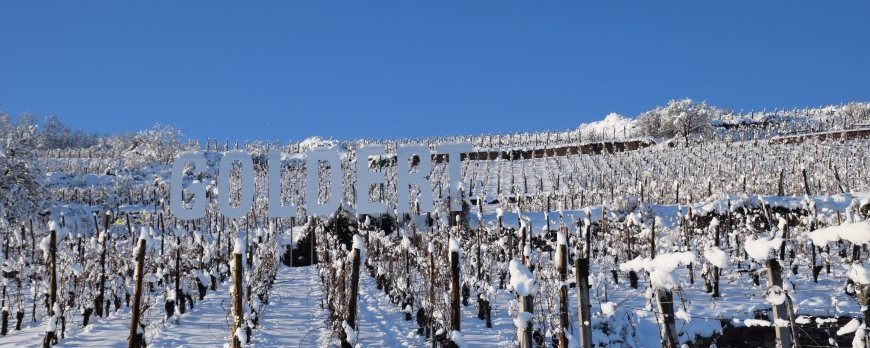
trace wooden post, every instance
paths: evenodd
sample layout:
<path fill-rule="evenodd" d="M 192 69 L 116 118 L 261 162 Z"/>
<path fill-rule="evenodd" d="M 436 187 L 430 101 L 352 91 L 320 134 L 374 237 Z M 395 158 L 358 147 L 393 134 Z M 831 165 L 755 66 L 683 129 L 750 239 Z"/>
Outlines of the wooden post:
<path fill-rule="evenodd" d="M 450 312 L 451 318 L 451 330 L 460 331 L 460 319 L 461 315 L 460 306 L 460 289 L 459 274 L 460 270 L 459 263 L 459 252 L 455 251 L 450 252 L 451 272 L 451 308 Z"/>
<path fill-rule="evenodd" d="M 434 335 L 434 326 L 435 322 L 433 312 L 434 314 L 435 293 L 433 288 L 434 288 L 435 275 L 434 252 L 434 244 L 430 241 L 429 250 L 429 292 L 430 298 L 429 300 L 430 306 L 428 318 L 429 320 L 429 335 L 431 338 L 431 347 L 434 348 L 436 347 L 436 341 Z"/>
<path fill-rule="evenodd" d="M 810 195 L 810 192 L 808 180 L 808 176 L 805 168 L 802 170 L 804 181 L 805 194 L 808 196 Z"/>
<path fill-rule="evenodd" d="M 242 326 L 244 316 L 242 303 L 243 293 L 242 279 L 243 279 L 243 271 L 242 255 L 239 253 L 233 253 L 233 290 L 232 297 L 233 305 L 232 338 L 232 348 L 241 348 L 241 343 L 236 336 L 237 330 Z"/>
<path fill-rule="evenodd" d="M 518 329 L 519 343 L 519 348 L 534 348 L 534 342 L 532 338 L 533 331 L 531 319 L 526 326 Z M 526 296 L 518 296 L 518 308 L 521 313 L 532 313 L 534 308 L 533 299 L 533 295 Z"/>
<path fill-rule="evenodd" d="M 866 323 L 870 318 L 870 288 L 865 285 L 860 285 L 857 290 L 858 290 L 860 302 L 862 306 L 862 310 L 863 322 Z M 866 332 L 864 339 L 866 348 L 870 348 L 870 340 L 867 339 Z"/>
<path fill-rule="evenodd" d="M 671 291 L 666 289 L 655 289 L 655 295 L 659 312 L 659 322 L 662 327 L 661 331 L 662 335 L 662 346 L 669 348 L 674 348 L 678 347 L 677 332 L 676 332 L 674 312 L 673 295 Z"/>
<path fill-rule="evenodd" d="M 767 262 L 769 282 L 771 286 L 778 286 L 782 289 L 783 283 L 782 268 L 777 259 L 769 259 Z M 786 327 L 782 327 L 774 325 L 774 327 L 777 339 L 777 347 L 782 348 L 791 348 L 793 345 L 791 328 Z M 790 301 L 786 295 L 786 300 L 782 304 L 773 306 L 773 313 L 776 320 L 785 320 L 791 322 L 789 313 Z"/>
<path fill-rule="evenodd" d="M 655 226 L 655 217 L 654 217 L 651 224 L 650 243 L 650 259 L 654 259 L 656 255 Z"/>
<path fill-rule="evenodd" d="M 97 316 L 103 316 L 103 303 L 105 292 L 105 283 L 106 277 L 105 273 L 106 255 L 106 246 L 109 235 L 109 227 L 111 223 L 111 217 L 108 210 L 102 217 L 103 232 L 105 235 L 101 244 L 101 254 L 100 261 L 101 269 L 99 279 L 100 279 L 99 290 L 99 294 L 95 301 L 95 310 Z M 105 309 L 108 315 L 108 308 Z"/>
<path fill-rule="evenodd" d="M 133 244 L 135 240 L 135 234 L 132 229 L 131 227 L 130 216 L 129 212 L 126 212 L 125 215 L 127 228 L 130 235 L 130 241 L 131 249 Z M 143 200 L 144 198 L 144 193 L 143 195 Z"/>
<path fill-rule="evenodd" d="M 779 184 L 778 186 L 779 188 L 776 195 L 781 197 L 786 195 L 783 193 L 782 186 L 782 179 L 785 174 L 785 169 L 780 169 L 779 172 Z"/>
<path fill-rule="evenodd" d="M 180 314 L 184 314 L 186 311 L 186 300 L 183 292 L 181 291 L 180 280 L 182 276 L 180 267 L 181 251 L 181 242 L 180 237 L 176 235 L 176 262 L 175 266 L 176 270 L 175 284 L 176 300 L 176 304 L 178 304 Z"/>
<path fill-rule="evenodd" d="M 514 232 L 510 232 L 507 237 L 508 239 L 508 262 L 513 259 L 514 247 L 513 242 Z M 502 216 L 498 216 L 498 219 L 499 233 L 502 233 L 504 230 L 502 220 Z"/>
<path fill-rule="evenodd" d="M 581 348 L 589 348 L 593 347 L 592 342 L 591 317 L 591 305 L 589 295 L 589 291 L 590 285 L 588 280 L 589 274 L 589 258 L 578 258 L 575 262 L 575 268 L 576 280 L 578 291 L 578 309 L 580 333 L 580 344 Z"/>
<path fill-rule="evenodd" d="M 348 324 L 352 329 L 356 329 L 357 303 L 358 292 L 359 274 L 361 251 L 355 247 L 351 253 L 352 266 L 351 281 L 351 287 L 350 298 L 348 304 L 348 316 L 346 320 Z M 355 342 L 347 342 L 345 337 L 345 342 L 352 344 Z"/>
<path fill-rule="evenodd" d="M 565 332 L 569 327 L 568 310 L 568 294 L 567 285 L 565 282 L 567 279 L 567 248 L 565 244 L 559 244 L 557 249 L 556 260 L 557 270 L 559 274 L 559 280 L 562 284 L 559 288 L 560 325 L 559 330 L 559 348 L 567 348 L 568 342 Z M 557 232 L 561 234 L 563 232 Z"/>
<path fill-rule="evenodd" d="M 50 318 L 60 314 L 54 312 L 54 305 L 57 300 L 57 280 L 56 257 L 56 232 L 54 229 L 50 229 L 49 243 L 50 281 L 50 294 L 49 311 L 48 313 Z M 54 331 L 47 331 L 43 343 L 44 348 L 56 343 L 57 338 L 56 337 Z"/>
<path fill-rule="evenodd" d="M 140 315 L 140 303 L 142 295 L 143 270 L 146 245 L 146 239 L 139 239 L 137 258 L 137 263 L 135 273 L 135 284 L 132 308 L 132 316 L 130 330 L 130 335 L 128 345 L 129 348 L 140 348 L 144 334 L 139 333 Z"/>
<path fill-rule="evenodd" d="M 712 298 L 720 298 L 719 283 L 719 267 L 714 265 L 712 269 L 713 271 L 713 289 Z M 714 246 L 718 248 L 720 245 L 720 226 L 715 224 Z"/>

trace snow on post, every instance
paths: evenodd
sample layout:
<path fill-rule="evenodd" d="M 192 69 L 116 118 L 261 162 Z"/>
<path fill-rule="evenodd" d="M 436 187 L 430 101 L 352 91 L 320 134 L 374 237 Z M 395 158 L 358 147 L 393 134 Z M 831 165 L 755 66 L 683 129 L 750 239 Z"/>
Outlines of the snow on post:
<path fill-rule="evenodd" d="M 784 240 L 780 237 L 776 237 L 769 239 L 762 237 L 756 239 L 752 236 L 748 236 L 745 242 L 744 249 L 747 253 L 751 257 L 757 261 L 762 261 L 768 258 L 770 250 L 778 248 L 781 246 Z"/>
<path fill-rule="evenodd" d="M 450 332 L 450 339 L 457 347 L 462 348 L 468 348 L 468 345 L 464 339 L 460 331 L 454 330 Z"/>
<path fill-rule="evenodd" d="M 845 223 L 837 226 L 833 226 L 816 230 L 807 234 L 808 238 L 812 239 L 814 245 L 824 245 L 830 242 L 834 242 L 840 239 L 846 240 L 852 243 L 859 244 L 870 243 L 870 221 L 863 221 L 855 223 Z"/>
<path fill-rule="evenodd" d="M 456 252 L 460 257 L 460 261 L 461 259 L 461 248 L 460 248 L 458 240 L 457 241 L 455 237 L 450 237 L 449 242 L 449 252 Z"/>
<path fill-rule="evenodd" d="M 353 238 L 353 241 L 352 248 L 355 249 L 359 250 L 360 256 L 360 262 L 361 264 L 365 263 L 366 259 L 366 249 L 363 242 L 362 238 L 359 234 L 355 234 Z"/>
<path fill-rule="evenodd" d="M 683 252 L 669 253 L 657 255 L 654 259 L 639 257 L 623 263 L 619 265 L 620 270 L 624 272 L 632 271 L 639 272 L 645 270 L 650 272 L 650 279 L 654 287 L 660 289 L 673 289 L 679 287 L 679 284 L 674 277 L 672 272 L 676 267 L 694 262 L 696 256 L 692 251 Z"/>
<path fill-rule="evenodd" d="M 537 282 L 531 271 L 523 264 L 516 260 L 511 260 L 509 266 L 510 276 L 510 284 L 519 296 L 528 296 L 536 292 L 537 292 L 538 286 Z"/>
<path fill-rule="evenodd" d="M 713 265 L 721 269 L 726 268 L 728 261 L 725 252 L 718 247 L 712 246 L 705 249 L 703 256 Z"/>

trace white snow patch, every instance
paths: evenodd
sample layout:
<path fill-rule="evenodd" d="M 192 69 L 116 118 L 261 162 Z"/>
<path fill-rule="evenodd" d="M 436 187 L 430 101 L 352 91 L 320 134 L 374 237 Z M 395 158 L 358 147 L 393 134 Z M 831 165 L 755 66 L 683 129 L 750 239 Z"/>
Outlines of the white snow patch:
<path fill-rule="evenodd" d="M 510 275 L 511 275 L 510 282 L 511 285 L 520 296 L 527 296 L 537 291 L 538 285 L 534 275 L 530 272 L 526 266 L 516 260 L 511 260 L 509 265 Z"/>
<path fill-rule="evenodd" d="M 707 248 L 704 252 L 704 257 L 712 264 L 717 267 L 721 268 L 725 268 L 727 265 L 727 258 L 725 252 L 715 246 Z"/>
<path fill-rule="evenodd" d="M 744 249 L 749 255 L 749 256 L 758 261 L 766 260 L 769 256 L 770 249 L 778 248 L 783 244 L 783 239 L 779 237 L 776 237 L 769 240 L 763 237 L 756 239 L 750 235 L 746 240 Z"/>
<path fill-rule="evenodd" d="M 857 319 L 854 318 L 844 326 L 840 328 L 837 332 L 837 336 L 839 336 L 847 334 L 854 332 L 858 329 L 861 324 L 860 323 Z"/>
<path fill-rule="evenodd" d="M 812 240 L 815 245 L 824 245 L 827 243 L 836 241 L 839 239 L 847 240 L 853 243 L 862 244 L 870 242 L 870 221 L 861 221 L 863 222 L 851 223 L 845 223 L 838 226 L 833 226 L 821 229 L 808 233 L 807 236 Z"/>

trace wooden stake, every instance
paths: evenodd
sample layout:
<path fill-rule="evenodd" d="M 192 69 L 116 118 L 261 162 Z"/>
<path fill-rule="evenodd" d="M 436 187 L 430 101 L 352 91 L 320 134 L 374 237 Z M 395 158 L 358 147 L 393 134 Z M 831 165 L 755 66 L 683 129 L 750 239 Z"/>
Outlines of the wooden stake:
<path fill-rule="evenodd" d="M 135 273 L 135 284 L 132 308 L 132 316 L 130 330 L 130 336 L 128 344 L 128 348 L 137 348 L 141 347 L 143 335 L 138 332 L 140 323 L 140 305 L 142 294 L 143 269 L 146 245 L 146 239 L 140 239 L 138 244 L 137 263 Z"/>
<path fill-rule="evenodd" d="M 559 330 L 559 348 L 567 348 L 568 342 L 565 332 L 568 328 L 569 324 L 568 317 L 568 294 L 567 285 L 565 282 L 567 279 L 567 248 L 565 244 L 560 244 L 557 249 L 556 258 L 557 271 L 559 272 L 559 279 L 562 284 L 559 288 L 560 325 Z"/>
<path fill-rule="evenodd" d="M 592 342 L 591 315 L 591 305 L 589 295 L 589 289 L 590 285 L 588 280 L 589 274 L 589 258 L 578 258 L 575 262 L 575 272 L 578 291 L 578 306 L 580 341 L 581 348 L 589 348 L 593 347 Z"/>
<path fill-rule="evenodd" d="M 677 332 L 676 333 L 674 312 L 673 295 L 671 291 L 666 289 L 655 289 L 655 295 L 659 312 L 659 321 L 662 328 L 662 346 L 669 348 L 674 348 L 678 347 Z"/>
<path fill-rule="evenodd" d="M 771 286 L 778 286 L 782 289 L 783 283 L 782 268 L 778 260 L 774 259 L 769 259 L 767 262 L 769 282 L 770 282 Z M 775 325 L 774 326 L 777 339 L 777 347 L 784 348 L 791 348 L 793 345 L 792 328 Z M 786 301 L 779 305 L 773 306 L 773 312 L 775 320 L 783 320 L 788 321 L 793 325 L 790 319 L 790 301 L 786 295 Z"/>
<path fill-rule="evenodd" d="M 451 308 L 450 312 L 451 318 L 451 330 L 460 331 L 460 319 L 461 315 L 460 306 L 460 285 L 459 279 L 460 275 L 459 260 L 459 253 L 455 251 L 450 252 L 451 272 Z"/>
<path fill-rule="evenodd" d="M 243 312 L 242 300 L 244 296 L 242 282 L 244 269 L 243 271 L 242 255 L 234 252 L 233 257 L 233 292 L 232 296 L 233 306 L 233 322 L 231 336 L 232 334 L 232 344 L 233 348 L 241 348 L 241 343 L 235 335 L 238 329 L 242 326 L 244 313 Z"/>

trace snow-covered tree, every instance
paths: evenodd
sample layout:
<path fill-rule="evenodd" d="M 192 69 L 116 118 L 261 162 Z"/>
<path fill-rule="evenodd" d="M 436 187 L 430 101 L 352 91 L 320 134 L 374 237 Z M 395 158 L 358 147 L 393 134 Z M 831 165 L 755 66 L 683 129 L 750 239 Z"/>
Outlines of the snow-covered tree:
<path fill-rule="evenodd" d="M 45 209 L 46 199 L 50 197 L 48 191 L 45 187 L 45 177 L 37 163 L 35 149 L 37 126 L 31 122 L 27 117 L 19 118 L 19 122 L 9 123 L 8 116 L 4 115 L 7 121 L 3 126 L 4 132 L 0 133 L 0 212 L 8 217 L 11 223 Z"/>
<path fill-rule="evenodd" d="M 670 123 L 674 128 L 676 135 L 682 136 L 685 141 L 685 146 L 688 146 L 688 139 L 690 135 L 701 131 L 710 126 L 710 115 L 709 108 L 706 104 L 707 101 L 695 102 L 687 98 L 677 101 L 671 100 L 666 109 L 666 123 Z"/>
<path fill-rule="evenodd" d="M 643 134 L 656 137 L 671 137 L 680 136 L 684 138 L 686 147 L 688 144 L 690 135 L 701 132 L 709 127 L 711 114 L 710 108 L 706 105 L 706 101 L 696 102 L 687 98 L 679 100 L 671 100 L 666 107 L 645 112 L 638 116 L 638 120 Z"/>
<path fill-rule="evenodd" d="M 151 130 L 139 131 L 133 139 L 133 144 L 130 151 L 124 154 L 128 168 L 136 168 L 145 163 L 166 164 L 171 164 L 177 155 L 182 149 L 182 140 L 184 136 L 178 128 L 173 125 L 162 125 L 158 122 Z"/>

